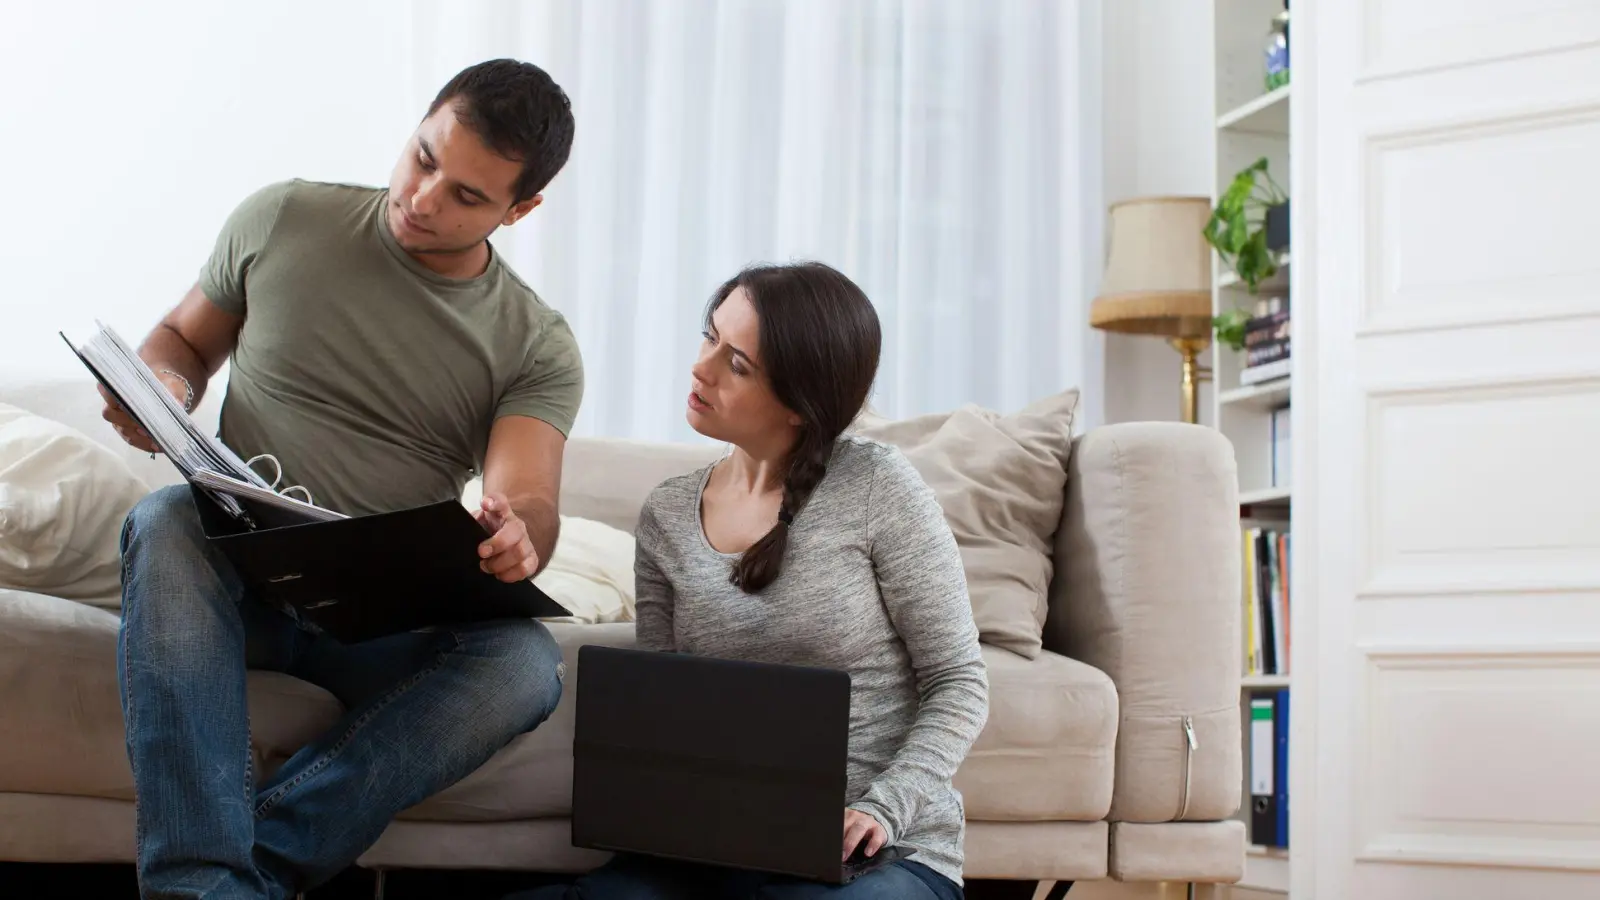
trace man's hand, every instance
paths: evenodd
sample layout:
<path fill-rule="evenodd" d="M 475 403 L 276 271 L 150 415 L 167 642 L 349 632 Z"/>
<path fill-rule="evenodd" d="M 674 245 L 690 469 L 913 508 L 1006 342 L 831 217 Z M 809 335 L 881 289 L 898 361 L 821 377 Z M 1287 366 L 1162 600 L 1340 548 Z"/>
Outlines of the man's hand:
<path fill-rule="evenodd" d="M 97 382 L 97 387 L 105 402 L 102 417 L 112 425 L 123 440 L 131 446 L 148 453 L 160 453 L 160 448 L 151 437 L 115 399 L 105 386 Z M 186 391 L 181 382 L 166 375 L 156 375 L 158 379 L 181 405 L 184 401 Z"/>
<path fill-rule="evenodd" d="M 504 497 L 497 493 L 482 497 L 480 509 L 473 512 L 474 518 L 492 532 L 492 536 L 479 547 L 480 565 L 483 570 L 508 583 L 525 580 L 531 577 L 538 571 L 539 557 L 530 539 L 526 525 L 515 513 Z"/>
<path fill-rule="evenodd" d="M 856 810 L 846 808 L 844 816 L 844 838 L 842 859 L 848 860 L 857 847 L 865 840 L 865 852 L 867 856 L 874 856 L 883 846 L 887 838 L 886 832 L 881 824 L 870 815 Z"/>

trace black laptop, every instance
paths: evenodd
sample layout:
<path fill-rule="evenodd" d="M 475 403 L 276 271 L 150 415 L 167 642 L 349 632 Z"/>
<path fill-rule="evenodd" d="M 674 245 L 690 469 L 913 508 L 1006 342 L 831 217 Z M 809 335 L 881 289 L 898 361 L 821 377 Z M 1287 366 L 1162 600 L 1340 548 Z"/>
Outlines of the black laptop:
<path fill-rule="evenodd" d="M 850 678 L 842 671 L 583 645 L 578 656 L 572 830 L 574 846 L 797 876 L 839 885 L 915 852 L 889 846 L 869 858 L 860 850 L 849 860 L 841 862 L 847 784 L 846 761 L 850 707 Z"/>

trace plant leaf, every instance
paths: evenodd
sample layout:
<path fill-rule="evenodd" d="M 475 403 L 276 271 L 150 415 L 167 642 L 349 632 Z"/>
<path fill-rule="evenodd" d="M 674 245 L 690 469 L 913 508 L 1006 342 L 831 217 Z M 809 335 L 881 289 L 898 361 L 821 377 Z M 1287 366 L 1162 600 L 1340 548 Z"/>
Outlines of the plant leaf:
<path fill-rule="evenodd" d="M 1218 207 L 1227 215 L 1236 215 L 1243 212 L 1247 201 L 1255 187 L 1252 170 L 1248 169 L 1237 174 L 1219 201 Z"/>
<path fill-rule="evenodd" d="M 1245 331 L 1248 320 L 1248 315 L 1245 310 L 1234 308 L 1212 318 L 1218 341 L 1237 351 L 1244 348 Z"/>

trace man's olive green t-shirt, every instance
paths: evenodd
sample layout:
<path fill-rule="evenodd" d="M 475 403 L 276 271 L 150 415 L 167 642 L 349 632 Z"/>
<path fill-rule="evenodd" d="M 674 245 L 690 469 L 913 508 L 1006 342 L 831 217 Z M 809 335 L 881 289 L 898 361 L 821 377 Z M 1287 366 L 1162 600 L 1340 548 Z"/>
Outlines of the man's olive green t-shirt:
<path fill-rule="evenodd" d="M 467 480 L 481 471 L 492 424 L 503 415 L 534 416 L 568 435 L 582 400 L 583 378 L 579 348 L 563 316 L 545 304 L 493 251 L 485 273 L 473 278 L 447 278 L 418 263 L 400 247 L 387 226 L 387 190 L 298 180 L 269 186 L 250 196 L 229 216 L 199 282 L 212 304 L 245 318 L 231 362 L 219 436 L 242 458 L 271 453 L 283 466 L 280 487 L 304 485 L 316 503 L 350 515 L 363 515 L 458 498 Z M 258 463 L 255 470 L 271 479 L 271 463 Z"/>

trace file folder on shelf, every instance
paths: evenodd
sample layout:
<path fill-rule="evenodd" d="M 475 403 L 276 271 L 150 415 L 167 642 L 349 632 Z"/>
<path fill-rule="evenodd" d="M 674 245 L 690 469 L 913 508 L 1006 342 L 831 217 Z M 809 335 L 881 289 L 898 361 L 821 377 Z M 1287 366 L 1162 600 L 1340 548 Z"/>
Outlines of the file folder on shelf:
<path fill-rule="evenodd" d="M 1275 813 L 1277 822 L 1275 847 L 1287 847 L 1289 843 L 1289 726 L 1290 690 L 1281 688 L 1275 693 L 1276 702 L 1274 713 L 1275 743 L 1274 762 Z"/>
<path fill-rule="evenodd" d="M 1261 846 L 1284 846 L 1279 831 L 1280 821 L 1278 807 L 1280 796 L 1278 782 L 1283 775 L 1277 764 L 1278 729 L 1276 725 L 1277 709 L 1277 694 L 1251 696 L 1250 701 L 1250 734 L 1248 764 L 1250 775 L 1250 812 L 1249 827 L 1251 843 Z"/>

